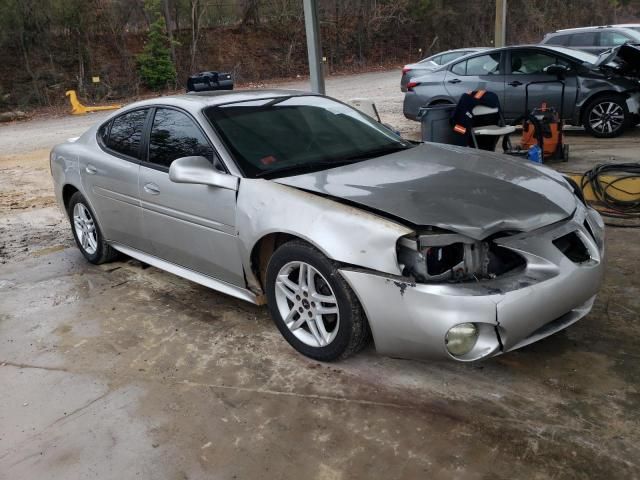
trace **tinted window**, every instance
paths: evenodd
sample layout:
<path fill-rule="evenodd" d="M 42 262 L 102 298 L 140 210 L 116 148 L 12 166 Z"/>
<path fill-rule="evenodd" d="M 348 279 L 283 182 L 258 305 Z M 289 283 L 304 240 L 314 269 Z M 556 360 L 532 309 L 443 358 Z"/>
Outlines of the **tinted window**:
<path fill-rule="evenodd" d="M 172 109 L 158 108 L 156 111 L 150 137 L 148 162 L 167 167 L 176 159 L 188 156 L 204 156 L 213 162 L 213 150 L 206 138 L 190 117 L 183 113 Z"/>
<path fill-rule="evenodd" d="M 469 52 L 453 52 L 446 54 L 442 55 L 440 61 L 436 63 L 443 65 L 452 61 L 462 56 L 467 54 Z"/>
<path fill-rule="evenodd" d="M 452 66 L 451 71 L 453 73 L 457 75 L 465 75 L 466 71 L 466 62 L 461 62 Z"/>
<path fill-rule="evenodd" d="M 115 118 L 112 124 L 108 140 L 106 144 L 109 148 L 117 152 L 131 157 L 138 158 L 140 143 L 148 109 L 133 111 Z"/>
<path fill-rule="evenodd" d="M 567 34 L 561 34 L 563 35 L 558 35 L 550 37 L 547 41 L 543 42 L 543 43 L 551 45 L 568 46 L 570 41 L 571 35 Z"/>
<path fill-rule="evenodd" d="M 107 145 L 109 130 L 110 124 L 111 126 L 111 121 L 109 121 L 101 126 L 98 130 L 97 135 L 99 142 L 103 145 Z"/>
<path fill-rule="evenodd" d="M 600 45 L 609 47 L 613 46 L 617 46 L 625 43 L 631 40 L 624 34 L 614 31 L 606 31 L 601 33 L 600 41 Z"/>
<path fill-rule="evenodd" d="M 471 58 L 465 62 L 466 64 L 466 69 L 465 76 L 478 76 L 499 74 L 500 60 L 500 53 L 495 53 L 491 54 Z"/>
<path fill-rule="evenodd" d="M 571 35 L 569 46 L 598 46 L 598 32 L 582 32 Z"/>
<path fill-rule="evenodd" d="M 411 145 L 386 128 L 353 108 L 324 97 L 299 95 L 291 97 L 268 98 L 221 105 L 206 109 L 205 113 L 220 136 L 234 156 L 237 163 L 247 176 L 276 175 L 291 175 L 364 160 L 411 147 Z"/>
<path fill-rule="evenodd" d="M 553 64 L 562 64 L 567 66 L 571 66 L 565 61 L 560 59 L 554 55 L 550 55 L 535 51 L 522 51 L 514 50 L 511 54 L 511 74 L 539 74 L 544 73 L 544 68 Z"/>
<path fill-rule="evenodd" d="M 443 56 L 439 55 L 435 55 L 422 60 L 418 63 L 428 63 L 432 62 L 438 64 L 440 64 L 440 58 Z"/>

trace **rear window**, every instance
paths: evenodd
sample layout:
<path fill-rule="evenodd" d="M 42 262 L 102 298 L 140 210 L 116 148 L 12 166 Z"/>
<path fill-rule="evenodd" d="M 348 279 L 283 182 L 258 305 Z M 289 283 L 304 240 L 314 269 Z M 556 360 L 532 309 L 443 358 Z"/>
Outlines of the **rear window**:
<path fill-rule="evenodd" d="M 479 76 L 500 74 L 500 52 L 474 57 L 462 62 L 455 64 L 451 69 L 453 74 L 465 76 Z"/>
<path fill-rule="evenodd" d="M 149 109 L 142 109 L 123 114 L 115 118 L 112 122 L 109 134 L 105 143 L 108 148 L 120 154 L 135 158 L 139 158 L 140 145 L 144 126 Z"/>

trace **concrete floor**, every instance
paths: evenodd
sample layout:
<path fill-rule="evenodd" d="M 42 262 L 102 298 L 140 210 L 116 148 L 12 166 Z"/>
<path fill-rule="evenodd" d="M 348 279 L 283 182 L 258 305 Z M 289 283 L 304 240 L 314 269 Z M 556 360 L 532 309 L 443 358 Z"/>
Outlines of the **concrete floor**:
<path fill-rule="evenodd" d="M 281 338 L 264 308 L 255 307 L 131 260 L 96 267 L 89 265 L 72 245 L 67 222 L 52 203 L 46 150 L 56 135 L 75 136 L 85 128 L 88 117 L 0 126 L 0 235 L 0 479 L 245 478 L 345 479 L 352 478 L 458 478 L 463 479 L 640 478 L 640 230 L 607 229 L 607 278 L 592 313 L 569 329 L 521 350 L 477 364 L 429 363 L 392 359 L 376 355 L 372 347 L 345 362 L 324 365 L 296 354 Z M 575 159 L 559 168 L 579 170 L 614 153 L 617 160 L 638 159 L 638 131 L 616 140 L 595 141 L 578 132 L 569 134 Z M 379 80 L 371 93 L 383 112 L 407 134 L 416 135 L 416 125 L 401 121 L 397 72 L 370 74 L 364 80 Z M 344 99 L 353 96 L 350 85 L 364 85 L 362 76 L 330 79 L 329 92 Z"/>

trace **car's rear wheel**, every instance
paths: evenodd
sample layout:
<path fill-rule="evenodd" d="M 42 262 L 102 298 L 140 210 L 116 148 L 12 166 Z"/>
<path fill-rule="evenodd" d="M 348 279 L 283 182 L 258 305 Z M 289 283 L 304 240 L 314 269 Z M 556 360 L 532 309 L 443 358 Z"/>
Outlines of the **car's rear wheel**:
<path fill-rule="evenodd" d="M 94 214 L 83 195 L 79 192 L 75 192 L 70 200 L 67 209 L 74 237 L 77 245 L 84 257 L 90 262 L 94 264 L 100 264 L 113 260 L 118 257 L 118 252 L 105 242 L 101 231 Z"/>
<path fill-rule="evenodd" d="M 584 120 L 584 126 L 586 131 L 593 136 L 600 138 L 609 138 L 616 137 L 622 134 L 625 128 L 630 122 L 631 118 L 624 97 L 617 95 L 606 95 L 597 98 L 590 102 L 585 109 Z"/>
<path fill-rule="evenodd" d="M 365 345 L 368 338 L 368 329 L 361 305 L 355 295 L 332 262 L 310 245 L 301 241 L 290 241 L 279 247 L 270 260 L 267 268 L 266 283 L 267 296 L 270 312 L 278 328 L 287 341 L 299 352 L 311 358 L 323 361 L 330 361 L 346 357 L 358 351 Z"/>

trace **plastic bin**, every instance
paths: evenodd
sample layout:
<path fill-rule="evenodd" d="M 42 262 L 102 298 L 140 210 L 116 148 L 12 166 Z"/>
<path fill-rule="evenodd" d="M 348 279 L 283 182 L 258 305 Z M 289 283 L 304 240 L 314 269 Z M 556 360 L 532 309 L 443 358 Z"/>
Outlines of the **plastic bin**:
<path fill-rule="evenodd" d="M 462 146 L 466 146 L 467 142 L 466 137 L 455 133 L 452 128 L 451 122 L 451 118 L 457 105 L 445 104 L 428 107 L 424 107 L 420 109 L 419 114 L 421 125 L 421 135 L 422 141 L 448 144 Z"/>

